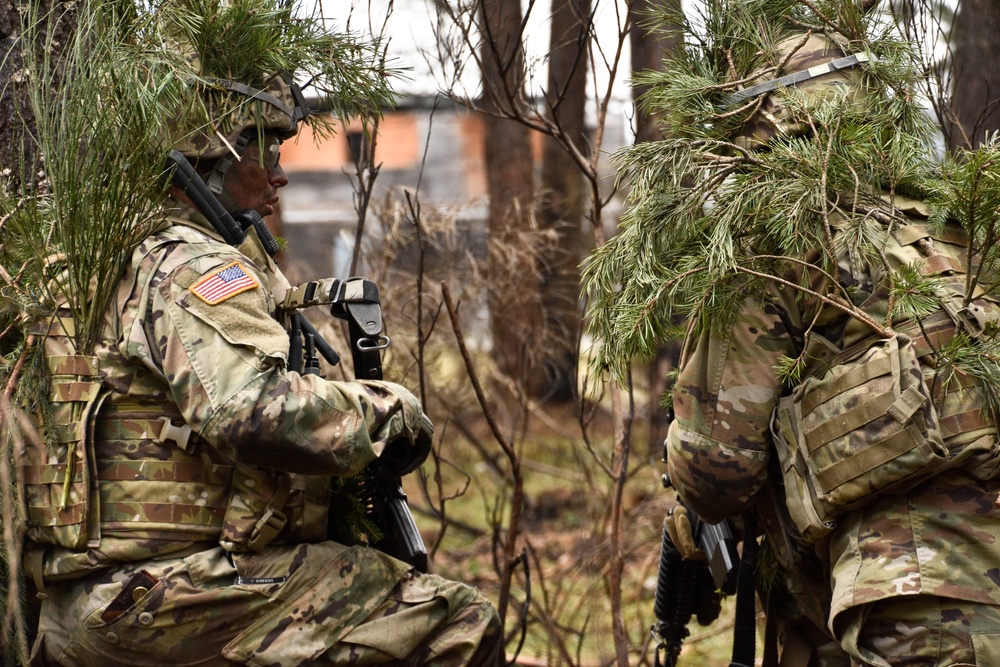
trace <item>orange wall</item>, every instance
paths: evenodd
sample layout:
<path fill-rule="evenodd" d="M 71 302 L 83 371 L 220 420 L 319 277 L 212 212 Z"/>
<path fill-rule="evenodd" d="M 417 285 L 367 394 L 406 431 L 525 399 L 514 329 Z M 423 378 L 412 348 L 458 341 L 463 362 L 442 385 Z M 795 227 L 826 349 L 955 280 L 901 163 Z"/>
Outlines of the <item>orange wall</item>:
<path fill-rule="evenodd" d="M 459 148 L 465 168 L 463 172 L 465 176 L 465 185 L 466 191 L 470 198 L 476 198 L 487 195 L 487 184 L 485 166 L 484 131 L 481 115 L 465 112 L 461 112 L 458 117 L 459 132 L 462 139 L 462 144 Z"/>
<path fill-rule="evenodd" d="M 358 120 L 347 123 L 336 122 L 337 134 L 317 144 L 309 127 L 304 125 L 297 136 L 282 145 L 281 164 L 287 172 L 306 171 L 340 171 L 353 168 L 347 136 L 350 131 L 358 132 L 362 129 Z M 427 138 L 422 133 L 418 113 L 404 110 L 387 113 L 379 125 L 375 159 L 386 171 L 419 168 Z M 460 110 L 456 118 L 460 145 L 453 148 L 452 155 L 461 160 L 465 194 L 470 200 L 487 194 L 483 139 L 484 129 L 482 115 Z M 530 134 L 533 157 L 537 165 L 541 159 L 543 135 L 533 130 Z"/>
<path fill-rule="evenodd" d="M 281 163 L 286 172 L 303 171 L 338 171 L 351 164 L 350 151 L 347 138 L 348 131 L 362 131 L 360 122 L 343 123 L 336 122 L 337 131 L 334 136 L 318 142 L 308 126 L 302 125 L 299 134 L 282 145 Z M 387 114 L 379 124 L 379 138 L 376 146 L 375 161 L 388 170 L 412 168 L 419 163 L 421 149 L 418 134 L 418 119 L 412 114 L 402 112 Z"/>

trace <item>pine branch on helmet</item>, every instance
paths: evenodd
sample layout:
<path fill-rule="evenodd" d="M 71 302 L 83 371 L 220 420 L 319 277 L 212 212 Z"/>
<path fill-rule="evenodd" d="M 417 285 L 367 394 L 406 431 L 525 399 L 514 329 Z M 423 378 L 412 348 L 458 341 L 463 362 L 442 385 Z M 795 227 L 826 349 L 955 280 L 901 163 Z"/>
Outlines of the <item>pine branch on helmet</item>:
<path fill-rule="evenodd" d="M 747 78 L 751 85 L 730 95 L 723 102 L 730 105 L 744 104 L 759 96 L 753 112 L 739 132 L 733 139 L 733 143 L 748 149 L 765 147 L 775 136 L 800 136 L 811 132 L 806 110 L 823 102 L 864 104 L 864 84 L 859 66 L 869 61 L 869 56 L 864 52 L 847 55 L 844 40 L 820 33 L 796 33 L 781 39 L 775 46 L 776 65 L 763 63 Z"/>
<path fill-rule="evenodd" d="M 729 325 L 747 298 L 764 297 L 768 286 L 798 269 L 788 257 L 816 257 L 816 272 L 832 279 L 837 273 L 837 255 L 846 243 L 857 258 L 877 260 L 887 221 L 877 222 L 868 212 L 879 207 L 883 191 L 925 195 L 936 178 L 932 125 L 915 92 L 921 75 L 915 65 L 914 48 L 874 15 L 864 14 L 860 5 L 826 0 L 721 0 L 699 4 L 694 12 L 664 10 L 663 25 L 681 26 L 677 41 L 685 46 L 669 52 L 660 71 L 644 73 L 635 80 L 649 88 L 639 103 L 660 123 L 663 139 L 626 148 L 616 156 L 629 199 L 617 235 L 588 259 L 584 278 L 591 300 L 590 329 L 601 343 L 595 366 L 621 373 L 633 357 L 651 354 L 666 339 L 685 335 L 681 320 L 698 330 Z M 845 219 L 835 248 L 828 222 L 833 215 Z M 862 317 L 851 305 L 849 295 L 840 295 L 845 309 Z M 810 289 L 791 281 L 787 289 Z"/>

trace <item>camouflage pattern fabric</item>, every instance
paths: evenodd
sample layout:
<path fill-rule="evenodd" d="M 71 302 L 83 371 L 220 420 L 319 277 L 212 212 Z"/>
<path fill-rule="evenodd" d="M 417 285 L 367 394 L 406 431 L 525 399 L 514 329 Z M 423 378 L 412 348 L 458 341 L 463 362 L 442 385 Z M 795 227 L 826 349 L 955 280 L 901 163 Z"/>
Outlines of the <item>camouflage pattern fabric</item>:
<path fill-rule="evenodd" d="M 955 466 L 903 494 L 878 497 L 861 509 L 842 515 L 828 540 L 815 544 L 823 579 L 830 582 L 828 627 L 860 664 L 868 664 L 844 638 L 846 612 L 871 603 L 903 596 L 923 595 L 986 605 L 1000 605 L 1000 541 L 995 537 L 1000 510 L 995 503 L 1000 487 L 996 474 L 998 447 L 994 419 L 986 412 L 980 390 L 966 381 L 934 384 L 942 432 Z M 775 286 L 770 300 L 763 304 L 748 301 L 730 329 L 708 332 L 687 341 L 674 396 L 676 419 L 668 434 L 668 467 L 671 480 L 687 504 L 707 521 L 717 521 L 753 507 L 761 514 L 781 515 L 781 508 L 762 508 L 773 496 L 780 505 L 780 491 L 760 493 L 776 482 L 769 420 L 775 404 L 785 390 L 772 370 L 782 355 L 796 358 L 805 343 L 803 334 L 810 323 L 817 322 L 816 332 L 846 347 L 871 334 L 863 326 L 830 309 Z M 843 260 L 841 282 L 851 287 L 856 303 L 877 320 L 886 317 L 887 287 L 878 271 Z M 794 529 L 787 521 L 762 521 L 789 577 L 807 579 L 820 573 L 796 573 L 797 563 L 779 555 L 808 550 L 812 545 L 795 544 Z M 965 251 L 961 230 L 951 225 L 929 241 L 939 258 L 931 264 L 953 267 L 963 264 Z M 926 332 L 937 346 L 954 334 L 954 326 L 937 324 Z M 901 207 L 916 220 L 921 210 L 919 203 L 900 201 Z M 974 302 L 993 314 L 998 309 L 994 301 L 983 296 Z M 931 351 L 927 340 L 921 340 L 923 359 Z M 933 369 L 926 365 L 923 372 L 933 380 Z M 823 286 L 818 275 L 812 287 Z"/>
<path fill-rule="evenodd" d="M 399 613 L 391 626 L 402 644 L 445 657 L 442 664 L 494 664 L 502 645 L 496 612 L 474 588 L 411 572 L 410 566 L 372 549 L 342 545 L 325 540 L 330 477 L 358 472 L 389 444 L 403 440 L 423 449 L 433 430 L 417 399 L 405 388 L 388 382 L 334 382 L 285 371 L 289 337 L 274 318 L 276 293 L 287 287 L 276 268 L 220 242 L 197 213 L 185 208 L 170 211 L 170 218 L 136 250 L 107 323 L 107 335 L 96 352 L 108 394 L 95 421 L 95 458 L 101 507 L 100 544 L 84 551 L 36 544 L 31 550 L 32 574 L 44 577 L 46 595 L 33 660 L 34 665 L 194 665 L 198 664 L 299 665 L 317 659 L 377 611 L 378 619 L 399 610 L 390 597 L 402 581 L 409 613 Z M 239 288 L 222 287 L 206 301 L 192 287 L 232 265 L 240 266 Z"/>
<path fill-rule="evenodd" d="M 265 553 L 230 556 L 219 547 L 183 558 L 132 564 L 49 590 L 31 664 L 96 667 L 127 664 L 138 667 L 237 664 L 282 667 L 309 664 L 379 664 L 413 657 L 412 664 L 495 665 L 501 645 L 498 618 L 486 600 L 473 589 L 429 575 L 414 575 L 405 565 L 371 549 L 327 543 L 269 548 Z M 385 596 L 358 596 L 357 590 L 378 591 L 391 581 L 394 588 Z M 127 607 L 115 618 L 109 612 L 121 596 L 128 598 Z"/>
<path fill-rule="evenodd" d="M 403 579 L 387 600 L 360 626 L 350 632 L 336 645 L 321 656 L 314 665 L 368 665 L 390 663 L 408 665 L 438 665 L 442 667 L 458 667 L 464 665 L 498 665 L 502 659 L 501 649 L 503 644 L 499 619 L 487 601 L 469 588 L 433 575 L 416 577 L 412 573 Z"/>
<path fill-rule="evenodd" d="M 1000 608 L 994 605 L 987 605 L 930 596 L 912 596 L 885 600 L 863 607 L 851 613 L 851 627 L 857 630 L 858 651 L 869 663 L 883 667 L 899 667 L 917 665 L 924 667 L 954 667 L 964 665 L 991 666 L 1000 664 Z"/>

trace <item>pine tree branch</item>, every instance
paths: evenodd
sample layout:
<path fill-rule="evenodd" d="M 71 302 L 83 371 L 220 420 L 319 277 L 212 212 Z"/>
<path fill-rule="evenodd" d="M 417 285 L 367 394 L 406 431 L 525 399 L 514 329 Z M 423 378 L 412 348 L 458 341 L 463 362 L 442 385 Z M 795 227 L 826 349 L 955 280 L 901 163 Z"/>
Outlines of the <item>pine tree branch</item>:
<path fill-rule="evenodd" d="M 888 337 L 893 334 L 892 329 L 881 325 L 861 310 L 838 298 L 826 296 L 815 291 L 777 276 L 753 270 L 747 267 L 737 266 L 735 271 L 771 281 L 777 284 L 786 286 L 813 297 L 825 304 L 838 309 L 865 324 L 881 336 Z"/>
<path fill-rule="evenodd" d="M 817 16 L 820 21 L 834 31 L 842 34 L 843 32 L 841 26 L 825 15 L 814 3 L 809 0 L 797 0 L 797 2 L 809 8 Z"/>
<path fill-rule="evenodd" d="M 35 338 L 34 335 L 29 335 L 8 379 L 3 395 L 5 399 L 9 401 L 12 397 L 25 365 L 29 351 L 33 347 Z"/>

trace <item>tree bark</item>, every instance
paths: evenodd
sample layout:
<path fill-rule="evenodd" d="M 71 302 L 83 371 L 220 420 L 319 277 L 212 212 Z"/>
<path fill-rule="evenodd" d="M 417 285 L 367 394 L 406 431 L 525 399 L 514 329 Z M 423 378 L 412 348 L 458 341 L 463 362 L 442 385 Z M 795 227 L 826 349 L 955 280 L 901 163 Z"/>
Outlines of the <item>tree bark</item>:
<path fill-rule="evenodd" d="M 488 231 L 490 239 L 489 273 L 492 285 L 489 298 L 493 347 L 492 355 L 499 371 L 522 386 L 536 364 L 537 337 L 541 323 L 538 304 L 537 268 L 535 264 L 531 236 L 525 233 L 533 224 L 534 170 L 529 131 L 524 125 L 502 116 L 524 102 L 524 58 L 521 33 L 522 16 L 520 0 L 480 0 L 481 35 L 480 55 L 482 60 L 485 158 L 489 194 Z"/>
<path fill-rule="evenodd" d="M 24 125 L 23 119 L 31 120 L 32 116 L 30 104 L 25 87 L 27 80 L 19 47 L 20 23 L 19 11 L 15 0 L 0 0 L 0 53 L 8 55 L 0 61 L 0 169 L 11 169 L 11 174 L 15 179 L 19 177 L 22 157 L 22 129 Z"/>
<path fill-rule="evenodd" d="M 541 257 L 540 278 L 545 321 L 545 330 L 540 352 L 543 361 L 531 380 L 532 396 L 557 402 L 568 402 L 577 396 L 578 343 L 582 319 L 580 304 L 580 263 L 587 250 L 583 222 L 588 191 L 584 174 L 559 139 L 547 135 L 543 144 L 539 221 L 541 228 L 553 233 L 555 240 Z M 591 27 L 591 0 L 553 0 L 551 18 L 549 78 L 546 99 L 550 120 L 562 135 L 562 141 L 576 146 L 582 155 L 588 155 L 590 139 L 585 123 L 589 40 Z"/>
<path fill-rule="evenodd" d="M 39 175 L 34 143 L 26 136 L 34 130 L 34 119 L 28 87 L 34 84 L 31 75 L 25 68 L 21 50 L 21 7 L 17 0 L 0 0 L 0 53 L 5 54 L 0 60 L 0 171 L 10 170 L 9 176 L 15 185 L 21 182 L 21 178 L 33 179 Z M 57 13 L 52 43 L 56 46 L 54 52 L 47 55 L 57 64 L 61 56 L 59 45 L 67 45 L 76 27 L 77 16 L 74 4 L 57 0 L 40 0 L 42 11 L 38 13 L 44 16 L 50 8 Z"/>
<path fill-rule="evenodd" d="M 953 28 L 953 62 L 952 117 L 946 132 L 950 148 L 979 146 L 988 134 L 1000 130 L 1000 64 L 996 59 L 996 45 L 1000 35 L 1000 4 L 992 0 L 961 0 Z"/>

